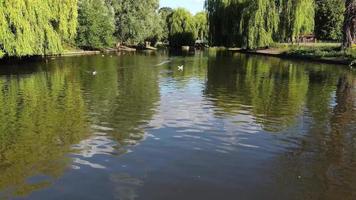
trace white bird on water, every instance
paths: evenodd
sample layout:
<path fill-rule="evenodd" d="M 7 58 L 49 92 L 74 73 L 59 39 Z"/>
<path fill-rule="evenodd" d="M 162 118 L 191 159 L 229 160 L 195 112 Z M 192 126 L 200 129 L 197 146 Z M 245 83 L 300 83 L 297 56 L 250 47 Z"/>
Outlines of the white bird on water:
<path fill-rule="evenodd" d="M 93 71 L 92 74 L 93 76 L 97 75 L 97 71 Z"/>
<path fill-rule="evenodd" d="M 350 63 L 349 67 L 350 67 L 352 70 L 355 65 L 356 67 L 356 60 L 354 60 Z"/>
<path fill-rule="evenodd" d="M 178 65 L 178 70 L 181 71 L 183 71 L 184 67 L 183 65 L 179 66 Z"/>

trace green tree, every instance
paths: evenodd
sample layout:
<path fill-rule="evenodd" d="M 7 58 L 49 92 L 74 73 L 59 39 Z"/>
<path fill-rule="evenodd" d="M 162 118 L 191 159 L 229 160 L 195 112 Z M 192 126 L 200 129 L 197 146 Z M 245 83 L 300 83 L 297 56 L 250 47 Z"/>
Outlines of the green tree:
<path fill-rule="evenodd" d="M 160 23 L 157 23 L 160 19 L 157 11 L 159 7 L 159 0 L 111 0 L 115 11 L 116 31 L 116 35 L 119 41 L 133 44 L 142 43 L 146 40 L 159 37 L 161 34 Z"/>
<path fill-rule="evenodd" d="M 168 42 L 169 34 L 170 30 L 169 29 L 169 19 L 171 16 L 173 12 L 173 9 L 168 7 L 161 7 L 159 11 L 160 20 L 161 30 L 162 28 L 162 33 L 161 40 L 164 42 Z"/>
<path fill-rule="evenodd" d="M 344 0 L 317 0 L 316 2 L 315 21 L 315 33 L 316 37 L 320 40 L 328 40 L 341 41 L 342 37 L 342 29 L 344 17 L 343 12 L 344 14 L 345 7 L 343 1 Z"/>
<path fill-rule="evenodd" d="M 6 55 L 9 56 L 25 56 L 38 55 L 57 54 L 63 52 L 62 43 L 71 41 L 75 38 L 77 25 L 77 0 L 65 0 L 61 1 L 45 0 L 32 1 L 26 0 L 0 0 L 0 56 Z"/>
<path fill-rule="evenodd" d="M 278 41 L 285 42 L 296 42 L 300 35 L 309 33 L 313 33 L 314 29 L 314 21 L 315 5 L 314 0 L 280 0 L 278 3 L 279 14 L 280 18 L 279 29 L 279 34 Z"/>
<path fill-rule="evenodd" d="M 194 17 L 194 21 L 195 25 L 196 35 L 199 40 L 207 40 L 208 38 L 208 30 L 207 13 L 205 12 L 198 12 Z"/>
<path fill-rule="evenodd" d="M 220 46 L 240 46 L 241 42 L 240 24 L 243 11 L 246 6 L 243 1 L 231 0 L 205 0 L 205 7 L 207 11 L 208 22 L 209 26 L 209 41 L 211 45 Z"/>
<path fill-rule="evenodd" d="M 114 11 L 110 4 L 106 4 L 104 0 L 79 0 L 78 20 L 79 24 L 78 29 L 78 34 L 76 40 L 76 42 L 79 47 L 93 49 L 98 49 L 106 47 L 113 45 L 114 41 L 113 35 L 115 31 Z"/>
<path fill-rule="evenodd" d="M 255 48 L 268 46 L 272 43 L 278 41 L 288 41 L 292 42 L 296 41 L 301 34 L 308 33 L 312 33 L 314 29 L 314 0 L 206 0 L 205 6 L 208 13 L 209 29 L 209 35 L 210 41 L 213 45 L 236 46 L 247 48 Z"/>
<path fill-rule="evenodd" d="M 241 30 L 243 38 L 243 42 L 241 46 L 249 49 L 253 48 L 269 46 L 273 41 L 273 34 L 277 31 L 278 25 L 278 15 L 274 0 L 253 0 L 246 9 L 246 10 L 243 14 L 241 24 Z"/>
<path fill-rule="evenodd" d="M 194 45 L 196 35 L 195 28 L 194 19 L 191 13 L 187 10 L 183 8 L 176 8 L 170 16 L 168 20 L 170 33 L 169 34 L 169 39 L 170 45 L 175 47 L 180 46 L 189 45 L 187 46 Z"/>

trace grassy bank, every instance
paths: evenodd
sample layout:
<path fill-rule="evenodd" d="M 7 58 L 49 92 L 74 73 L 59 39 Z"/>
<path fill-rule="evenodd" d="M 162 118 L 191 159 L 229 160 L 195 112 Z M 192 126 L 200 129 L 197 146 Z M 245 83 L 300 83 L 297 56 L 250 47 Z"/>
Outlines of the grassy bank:
<path fill-rule="evenodd" d="M 348 65 L 354 60 L 356 60 L 356 47 L 346 50 L 342 50 L 340 43 L 307 43 L 293 44 L 281 43 L 277 43 L 266 49 L 251 50 L 235 49 L 229 49 L 229 50 L 263 55 L 267 55 L 279 57 L 293 58 L 298 59 L 308 60 L 322 62 Z"/>
<path fill-rule="evenodd" d="M 355 48 L 344 50 L 341 48 L 341 44 L 337 43 L 310 43 L 310 44 L 288 45 L 284 44 L 280 44 L 276 45 L 277 47 L 286 49 L 287 50 L 282 53 L 285 55 L 289 56 L 305 58 L 314 59 L 328 60 L 343 61 L 346 63 L 350 63 L 354 60 L 356 60 L 356 48 Z"/>
<path fill-rule="evenodd" d="M 74 56 L 85 55 L 100 54 L 101 52 L 101 50 L 84 50 L 79 48 L 74 45 L 66 44 L 64 44 L 63 47 L 64 48 L 62 53 L 59 55 L 52 55 L 55 56 Z"/>

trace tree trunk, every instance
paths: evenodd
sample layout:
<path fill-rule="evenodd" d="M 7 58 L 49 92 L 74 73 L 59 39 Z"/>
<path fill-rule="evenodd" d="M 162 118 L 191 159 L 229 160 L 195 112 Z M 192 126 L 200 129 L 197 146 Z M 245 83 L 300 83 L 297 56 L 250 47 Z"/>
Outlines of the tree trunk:
<path fill-rule="evenodd" d="M 345 3 L 345 16 L 343 30 L 343 48 L 348 48 L 352 46 L 352 45 L 356 40 L 355 36 L 356 34 L 356 0 L 346 0 Z"/>

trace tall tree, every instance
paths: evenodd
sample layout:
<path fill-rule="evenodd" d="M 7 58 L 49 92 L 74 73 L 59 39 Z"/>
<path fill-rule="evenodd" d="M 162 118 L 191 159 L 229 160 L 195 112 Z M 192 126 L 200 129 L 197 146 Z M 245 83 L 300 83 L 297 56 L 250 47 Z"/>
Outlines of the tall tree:
<path fill-rule="evenodd" d="M 344 48 L 348 48 L 352 46 L 352 44 L 356 42 L 356 0 L 346 0 L 345 3 L 345 13 L 344 17 L 343 36 L 343 46 Z"/>
<path fill-rule="evenodd" d="M 206 0 L 205 5 L 208 14 L 210 42 L 214 45 L 237 46 L 248 48 L 255 48 L 268 46 L 275 41 L 296 41 L 301 34 L 308 33 L 312 33 L 314 29 L 314 0 Z"/>
<path fill-rule="evenodd" d="M 209 41 L 212 45 L 219 46 L 223 45 L 224 46 L 240 46 L 241 42 L 240 24 L 242 15 L 244 10 L 247 5 L 244 0 L 243 1 L 237 0 L 205 0 L 205 8 L 207 11 L 208 20 L 209 28 Z"/>
<path fill-rule="evenodd" d="M 28 1 L 30 0 L 0 0 L 0 56 L 6 55 L 11 56 L 26 56 L 37 55 L 56 54 L 62 52 L 62 43 L 65 42 L 71 41 L 75 38 L 77 25 L 77 0 L 64 0 L 60 1 L 46 0 Z"/>
<path fill-rule="evenodd" d="M 143 43 L 146 39 L 154 37 L 159 34 L 161 34 L 160 23 L 156 23 L 160 21 L 159 20 L 158 12 L 157 11 L 159 7 L 159 0 L 111 0 L 115 11 L 116 29 L 116 36 L 120 42 L 135 43 Z"/>
<path fill-rule="evenodd" d="M 168 42 L 169 32 L 170 32 L 169 27 L 169 20 L 173 12 L 173 9 L 168 7 L 161 7 L 159 11 L 160 21 L 162 29 L 162 33 L 161 40 L 164 42 Z"/>
<path fill-rule="evenodd" d="M 295 42 L 300 35 L 308 33 L 313 33 L 314 29 L 314 21 L 315 5 L 314 0 L 279 0 L 278 3 L 280 20 L 279 27 L 279 38 L 278 36 L 279 41 L 288 42 Z"/>
<path fill-rule="evenodd" d="M 83 48 L 96 49 L 107 47 L 113 45 L 114 40 L 113 37 L 115 30 L 114 11 L 110 4 L 106 4 L 105 0 L 79 0 L 79 15 L 78 20 L 79 22 L 77 40 L 76 38 L 77 45 Z"/>
<path fill-rule="evenodd" d="M 194 21 L 196 33 L 197 39 L 202 40 L 207 40 L 208 36 L 208 28 L 207 17 L 207 13 L 205 12 L 198 12 L 194 17 Z"/>
<path fill-rule="evenodd" d="M 195 40 L 196 35 L 195 28 L 194 20 L 192 14 L 187 10 L 183 8 L 176 8 L 170 16 L 168 20 L 170 33 L 169 34 L 169 41 L 171 46 L 193 45 Z"/>
<path fill-rule="evenodd" d="M 274 0 L 255 0 L 250 3 L 246 10 L 243 14 L 241 24 L 240 26 L 242 27 L 240 31 L 243 33 L 243 40 L 242 47 L 249 48 L 253 48 L 269 46 L 273 41 L 273 34 L 277 31 L 278 27 L 278 13 L 275 4 Z"/>
<path fill-rule="evenodd" d="M 316 37 L 320 40 L 325 40 L 342 41 L 342 30 L 344 18 L 344 10 L 345 12 L 344 0 L 316 0 L 315 17 L 315 33 Z"/>

